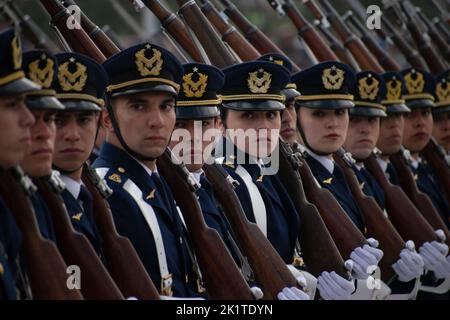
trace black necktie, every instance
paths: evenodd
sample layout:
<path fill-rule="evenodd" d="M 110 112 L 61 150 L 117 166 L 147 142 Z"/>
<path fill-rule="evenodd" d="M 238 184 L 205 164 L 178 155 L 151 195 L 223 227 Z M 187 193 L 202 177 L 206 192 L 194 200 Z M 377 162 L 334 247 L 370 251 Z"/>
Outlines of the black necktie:
<path fill-rule="evenodd" d="M 92 210 L 92 204 L 93 200 L 92 196 L 85 186 L 83 185 L 80 186 L 80 191 L 78 196 L 78 200 L 83 209 L 84 212 L 90 214 Z"/>

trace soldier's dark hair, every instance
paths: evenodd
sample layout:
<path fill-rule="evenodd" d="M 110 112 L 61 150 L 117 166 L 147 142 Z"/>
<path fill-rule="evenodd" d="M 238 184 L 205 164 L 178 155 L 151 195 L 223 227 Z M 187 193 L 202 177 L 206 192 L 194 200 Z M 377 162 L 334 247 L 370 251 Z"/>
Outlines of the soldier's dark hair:
<path fill-rule="evenodd" d="M 220 112 L 220 118 L 223 125 L 225 129 L 227 129 L 226 118 L 227 118 L 228 110 L 227 108 L 222 105 L 221 105 L 218 107 Z"/>

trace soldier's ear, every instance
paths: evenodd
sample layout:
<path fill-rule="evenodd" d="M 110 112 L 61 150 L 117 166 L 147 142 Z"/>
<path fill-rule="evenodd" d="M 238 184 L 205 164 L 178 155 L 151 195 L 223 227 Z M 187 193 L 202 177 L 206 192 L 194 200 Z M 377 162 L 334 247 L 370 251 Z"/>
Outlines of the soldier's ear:
<path fill-rule="evenodd" d="M 104 109 L 102 109 L 100 117 L 101 117 L 101 121 L 100 122 L 102 127 L 106 129 L 107 132 L 114 132 L 114 130 L 110 115 L 109 114 L 108 110 Z"/>

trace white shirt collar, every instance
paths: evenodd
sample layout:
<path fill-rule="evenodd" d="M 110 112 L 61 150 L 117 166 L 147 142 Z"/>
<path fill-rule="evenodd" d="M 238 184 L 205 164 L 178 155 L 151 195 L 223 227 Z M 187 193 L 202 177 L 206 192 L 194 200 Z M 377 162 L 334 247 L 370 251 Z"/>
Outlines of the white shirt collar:
<path fill-rule="evenodd" d="M 332 174 L 334 170 L 334 161 L 329 158 L 326 156 L 318 155 L 313 152 L 307 148 L 305 147 L 306 152 L 315 159 L 323 165 L 330 174 Z"/>
<path fill-rule="evenodd" d="M 73 179 L 67 175 L 61 174 L 60 179 L 65 183 L 66 187 L 67 190 L 72 194 L 75 199 L 78 199 L 79 194 L 82 183 Z"/>
<path fill-rule="evenodd" d="M 360 169 L 364 168 L 364 163 L 362 162 L 356 162 L 355 165 L 358 170 L 362 170 Z"/>
<path fill-rule="evenodd" d="M 421 161 L 420 157 L 418 160 L 417 158 L 417 160 L 411 157 L 410 159 L 411 161 L 410 163 L 413 168 L 416 169 L 417 169 Z"/>
<path fill-rule="evenodd" d="M 134 158 L 145 170 L 150 177 L 151 177 L 153 173 L 159 174 L 158 173 L 158 171 L 156 166 L 155 164 L 155 169 L 153 171 L 147 166 L 142 162 Z"/>
<path fill-rule="evenodd" d="M 200 184 L 201 187 L 200 179 L 202 175 L 203 173 L 204 175 L 204 171 L 201 169 L 197 170 L 199 171 L 191 172 L 191 173 L 196 181 Z"/>
<path fill-rule="evenodd" d="M 388 165 L 388 161 L 385 160 L 380 157 L 379 157 L 376 159 L 383 172 L 386 172 Z"/>

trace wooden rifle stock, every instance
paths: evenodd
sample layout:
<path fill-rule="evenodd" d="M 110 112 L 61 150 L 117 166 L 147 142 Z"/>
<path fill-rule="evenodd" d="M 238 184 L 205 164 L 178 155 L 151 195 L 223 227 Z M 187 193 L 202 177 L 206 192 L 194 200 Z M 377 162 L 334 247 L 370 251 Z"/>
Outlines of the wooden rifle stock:
<path fill-rule="evenodd" d="M 296 280 L 282 259 L 278 254 L 269 241 L 256 224 L 251 222 L 247 219 L 240 203 L 239 199 L 233 189 L 235 181 L 229 175 L 219 164 L 203 165 L 205 173 L 213 188 L 215 196 L 223 208 L 238 243 L 247 258 L 255 276 L 256 281 L 261 287 L 264 293 L 264 299 L 277 299 L 277 295 L 283 288 L 297 286 Z"/>
<path fill-rule="evenodd" d="M 204 15 L 194 0 L 177 0 L 180 14 L 182 14 L 188 25 L 193 31 L 206 52 L 212 63 L 218 67 L 221 68 L 237 63 L 224 44 L 208 20 Z"/>
<path fill-rule="evenodd" d="M 307 200 L 303 186 L 302 179 L 298 170 L 302 164 L 298 154 L 294 153 L 289 145 L 280 139 L 280 159 L 278 175 L 285 187 L 289 192 L 300 218 L 300 234 L 299 239 L 302 255 L 306 263 L 307 270 L 317 277 L 324 271 L 332 272 L 333 271 L 345 278 L 349 278 L 349 272 L 345 269 L 342 257 L 316 206 L 311 203 Z"/>
<path fill-rule="evenodd" d="M 388 35 L 396 46 L 400 51 L 406 59 L 411 66 L 417 69 L 422 70 L 427 70 L 427 67 L 421 56 L 417 50 L 409 45 L 407 42 L 399 33 L 393 26 L 389 20 L 382 15 L 381 17 L 381 21 L 386 30 Z"/>
<path fill-rule="evenodd" d="M 373 152 L 364 162 L 365 166 L 378 182 L 384 191 L 387 212 L 392 223 L 404 240 L 413 240 L 418 248 L 424 243 L 436 240 L 436 236 L 432 228 L 400 187 L 391 184 L 385 175 L 378 163 L 375 155 Z"/>
<path fill-rule="evenodd" d="M 276 45 L 262 32 L 245 17 L 238 9 L 234 4 L 227 0 L 220 0 L 225 7 L 225 13 L 234 23 L 241 31 L 244 35 L 250 42 L 261 54 L 272 53 L 278 53 L 283 55 L 287 57 L 287 55 Z M 293 68 L 293 73 L 300 71 L 300 69 L 295 63 L 291 61 Z"/>
<path fill-rule="evenodd" d="M 400 71 L 401 69 L 400 65 L 391 57 L 386 53 L 384 49 L 380 47 L 373 37 L 367 32 L 365 27 L 360 22 L 357 17 L 356 18 L 350 10 L 345 15 L 343 19 L 353 26 L 360 33 L 360 37 L 362 41 L 367 47 L 374 55 L 383 68 L 387 71 Z"/>
<path fill-rule="evenodd" d="M 56 181 L 57 177 L 53 175 L 45 180 L 42 178 L 33 180 L 38 188 L 39 192 L 44 199 L 49 209 L 54 225 L 58 246 L 65 260 L 68 265 L 77 265 L 81 271 L 81 291 L 86 299 L 123 299 L 123 296 L 94 250 L 88 239 L 82 234 L 74 230 L 63 200 L 60 194 L 64 187 L 61 181 Z"/>
<path fill-rule="evenodd" d="M 315 27 L 320 31 L 327 40 L 331 50 L 335 53 L 338 58 L 338 60 L 350 66 L 355 72 L 359 72 L 361 70 L 358 64 L 352 55 L 340 42 L 329 30 L 325 28 L 319 20 L 316 20 L 314 23 Z"/>
<path fill-rule="evenodd" d="M 28 196 L 33 192 L 36 187 L 32 184 L 28 177 L 24 176 L 23 172 L 18 166 L 7 171 L 0 169 L 0 192 L 5 203 L 9 207 L 22 234 L 22 250 L 27 267 L 26 269 L 30 282 L 33 299 L 41 299 L 45 300 L 62 299 L 81 300 L 83 298 L 79 290 L 73 289 L 69 289 L 67 285 L 67 266 L 56 246 L 52 241 L 43 238 L 40 232 L 32 204 Z"/>
<path fill-rule="evenodd" d="M 358 63 L 361 69 L 366 70 L 371 70 L 375 72 L 382 73 L 384 70 L 370 52 L 361 41 L 361 40 L 354 35 L 348 28 L 344 23 L 339 15 L 336 11 L 331 5 L 328 0 L 318 0 L 324 9 L 326 13 L 327 18 L 334 30 L 338 35 L 344 43 L 344 44 L 350 51 L 355 59 Z"/>
<path fill-rule="evenodd" d="M 302 163 L 299 169 L 307 199 L 316 206 L 339 251 L 344 259 L 349 259 L 353 250 L 366 244 L 366 240 L 363 234 L 358 229 L 349 217 L 330 191 L 320 186 L 313 175 L 311 170 L 301 154 L 300 156 Z"/>
<path fill-rule="evenodd" d="M 176 164 L 172 162 L 175 157 L 168 148 L 165 152 L 158 160 L 158 168 L 171 189 L 183 215 L 186 226 L 189 231 L 189 237 L 191 241 L 198 261 L 209 298 L 214 299 L 253 299 L 250 289 L 235 263 L 231 255 L 216 230 L 208 227 L 205 222 L 201 209 L 194 191 L 196 184 L 192 177 L 183 164 Z"/>
<path fill-rule="evenodd" d="M 406 25 L 420 53 L 426 62 L 428 66 L 430 71 L 435 74 L 438 74 L 446 70 L 446 66 L 445 64 L 427 40 L 419 29 L 417 23 L 414 18 L 410 13 L 402 2 L 400 2 L 400 6 L 405 14 L 407 18 Z"/>
<path fill-rule="evenodd" d="M 97 46 L 103 54 L 107 57 L 111 56 L 120 50 L 114 42 L 110 41 L 109 37 L 96 25 L 89 18 L 80 8 L 81 16 L 81 26 Z M 66 7 L 72 6 L 77 4 L 72 0 L 61 0 L 61 3 Z"/>
<path fill-rule="evenodd" d="M 363 192 L 355 173 L 353 170 L 359 170 L 354 167 L 353 159 L 348 159 L 343 149 L 336 151 L 334 158 L 338 166 L 342 169 L 352 194 L 356 200 L 362 216 L 368 235 L 373 237 L 379 241 L 379 247 L 384 253 L 380 262 L 381 276 L 384 282 L 389 283 L 395 273 L 391 266 L 399 259 L 401 250 L 405 248 L 405 242 L 378 205 L 374 198 L 368 196 Z"/>
<path fill-rule="evenodd" d="M 432 168 L 436 179 L 441 189 L 445 194 L 448 202 L 450 205 L 450 166 L 446 159 L 445 153 L 442 148 L 436 141 L 433 137 L 432 137 L 426 146 L 421 152 L 421 153 Z"/>
<path fill-rule="evenodd" d="M 134 248 L 128 238 L 122 236 L 117 232 L 109 205 L 106 198 L 113 192 L 97 174 L 94 169 L 85 164 L 83 170 L 83 181 L 93 198 L 93 216 L 102 238 L 102 247 L 106 259 L 108 270 L 125 297 L 135 297 L 141 300 L 158 300 L 160 297 L 158 291 L 153 283 Z"/>
<path fill-rule="evenodd" d="M 205 63 L 205 61 L 188 33 L 184 24 L 181 19 L 171 12 L 166 8 L 157 0 L 143 0 L 144 4 L 151 10 L 160 21 L 162 25 L 170 34 L 188 53 L 195 62 L 200 62 Z"/>
<path fill-rule="evenodd" d="M 290 19 L 297 29 L 299 34 L 305 41 L 319 62 L 331 60 L 338 60 L 337 56 L 334 53 L 327 45 L 320 35 L 304 17 L 295 5 L 291 0 L 285 0 L 282 7 Z"/>
<path fill-rule="evenodd" d="M 248 41 L 240 32 L 231 25 L 222 17 L 217 9 L 210 1 L 206 0 L 200 0 L 202 12 L 221 35 L 223 41 L 227 43 L 236 53 L 243 61 L 247 61 L 256 60 L 261 54 Z"/>
<path fill-rule="evenodd" d="M 41 3 L 50 15 L 51 17 L 51 24 L 56 26 L 59 31 L 64 37 L 70 45 L 74 51 L 87 55 L 100 63 L 104 61 L 105 57 L 84 30 L 73 17 L 73 29 L 68 29 L 67 22 L 71 16 L 67 9 L 57 0 L 40 0 Z"/>
<path fill-rule="evenodd" d="M 416 182 L 405 158 L 404 149 L 402 149 L 396 154 L 390 156 L 390 160 L 394 167 L 398 175 L 401 186 L 404 191 L 431 226 L 435 230 L 439 229 L 443 230 L 446 236 L 446 244 L 450 246 L 450 233 L 436 208 L 434 207 L 433 203 L 429 197 L 418 189 Z"/>

